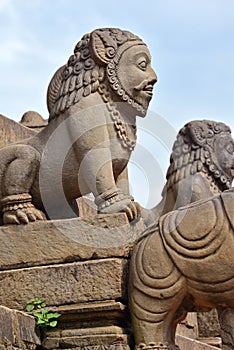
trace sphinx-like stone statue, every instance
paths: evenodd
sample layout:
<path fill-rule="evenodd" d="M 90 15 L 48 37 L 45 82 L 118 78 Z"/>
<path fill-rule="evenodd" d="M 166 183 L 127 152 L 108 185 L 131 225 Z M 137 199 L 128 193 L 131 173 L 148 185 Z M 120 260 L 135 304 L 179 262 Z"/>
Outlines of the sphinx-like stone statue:
<path fill-rule="evenodd" d="M 130 306 L 135 339 L 136 349 L 160 349 L 175 350 L 179 348 L 175 345 L 175 333 L 177 324 L 184 319 L 188 311 L 207 311 L 213 308 L 217 308 L 222 331 L 223 349 L 228 350 L 233 349 L 234 343 L 234 242 L 234 213 L 233 208 L 234 192 L 231 186 L 234 175 L 234 141 L 231 136 L 231 131 L 225 124 L 208 121 L 194 121 L 185 125 L 181 130 L 173 147 L 170 166 L 167 173 L 167 182 L 164 189 L 162 202 L 154 209 L 158 220 L 145 231 L 133 250 L 130 269 L 129 294 Z"/>
<path fill-rule="evenodd" d="M 48 87 L 47 102 L 49 113 L 49 124 L 38 134 L 28 139 L 6 147 L 0 150 L 0 186 L 1 212 L 3 224 L 25 224 L 36 220 L 53 219 L 72 217 L 76 209 L 73 204 L 75 199 L 87 193 L 93 193 L 98 208 L 98 212 L 103 213 L 125 212 L 130 221 L 138 217 L 141 211 L 140 206 L 129 194 L 127 183 L 127 165 L 132 151 L 136 143 L 136 115 L 144 117 L 152 97 L 153 87 L 157 80 L 156 74 L 151 66 L 151 57 L 148 49 L 143 41 L 135 35 L 127 31 L 112 28 L 96 29 L 91 33 L 84 36 L 77 44 L 72 55 L 66 65 L 62 66 L 54 75 Z"/>
<path fill-rule="evenodd" d="M 225 190 L 230 189 L 234 175 L 233 166 L 232 141 L 231 132 L 230 128 L 223 123 L 207 120 L 195 120 L 189 122 L 180 130 L 174 143 L 170 159 L 170 165 L 167 171 L 166 177 L 167 181 L 162 192 L 162 200 L 153 209 L 154 218 L 159 217 L 168 212 L 201 199 L 205 199 L 220 193 Z"/>

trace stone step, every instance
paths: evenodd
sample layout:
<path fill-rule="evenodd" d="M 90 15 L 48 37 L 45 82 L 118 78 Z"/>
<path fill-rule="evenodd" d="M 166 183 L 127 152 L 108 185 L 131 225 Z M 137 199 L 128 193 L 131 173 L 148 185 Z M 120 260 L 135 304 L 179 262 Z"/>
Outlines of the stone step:
<path fill-rule="evenodd" d="M 217 350 L 221 348 L 214 346 L 213 346 L 197 340 L 188 338 L 183 336 L 177 335 L 176 338 L 176 342 L 180 348 L 180 350 Z"/>

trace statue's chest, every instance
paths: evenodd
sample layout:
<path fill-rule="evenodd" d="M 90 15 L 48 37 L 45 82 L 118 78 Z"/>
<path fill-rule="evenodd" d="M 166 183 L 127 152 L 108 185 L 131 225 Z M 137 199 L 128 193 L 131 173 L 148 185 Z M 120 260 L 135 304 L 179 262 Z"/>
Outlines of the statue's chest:
<path fill-rule="evenodd" d="M 122 124 L 113 123 L 111 120 L 108 125 L 109 138 L 110 144 L 111 153 L 115 159 L 121 158 L 128 159 L 129 159 L 131 154 L 135 147 L 136 143 L 136 126 L 134 125 L 122 123 Z"/>
<path fill-rule="evenodd" d="M 214 197 L 210 200 L 199 201 L 181 209 L 170 213 L 162 218 L 160 225 L 160 229 L 163 239 L 165 247 L 175 264 L 184 276 L 192 280 L 206 285 L 207 290 L 211 290 L 217 284 L 230 280 L 230 285 L 234 288 L 234 258 L 233 254 L 234 246 L 234 241 L 233 230 L 227 217 L 221 201 L 219 197 Z"/>

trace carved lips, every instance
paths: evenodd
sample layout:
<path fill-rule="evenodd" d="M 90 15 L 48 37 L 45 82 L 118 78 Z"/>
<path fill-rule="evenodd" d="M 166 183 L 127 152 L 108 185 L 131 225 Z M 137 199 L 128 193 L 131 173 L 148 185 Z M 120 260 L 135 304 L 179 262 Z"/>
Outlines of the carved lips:
<path fill-rule="evenodd" d="M 148 95 L 151 97 L 153 96 L 153 86 L 154 85 L 150 84 L 146 86 L 145 86 L 142 91 L 143 91 Z"/>

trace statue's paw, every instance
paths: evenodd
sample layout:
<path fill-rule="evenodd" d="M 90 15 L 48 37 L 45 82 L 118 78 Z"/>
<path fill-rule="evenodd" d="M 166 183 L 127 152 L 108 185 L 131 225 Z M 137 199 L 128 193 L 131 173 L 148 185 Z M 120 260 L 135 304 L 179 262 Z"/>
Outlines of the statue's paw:
<path fill-rule="evenodd" d="M 37 209 L 33 206 L 30 206 L 32 207 L 6 211 L 3 215 L 3 223 L 6 224 L 27 224 L 30 222 L 32 222 L 40 220 L 46 220 L 46 217 L 44 213 Z"/>
<path fill-rule="evenodd" d="M 126 213 L 127 217 L 128 217 L 129 221 L 132 221 L 140 216 L 141 212 L 141 207 L 139 203 L 133 201 L 133 198 L 130 196 L 123 196 L 125 195 L 119 196 L 119 195 L 105 201 L 100 207 L 99 210 L 100 213 L 113 213 L 122 212 Z"/>

